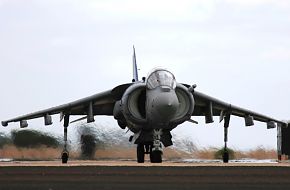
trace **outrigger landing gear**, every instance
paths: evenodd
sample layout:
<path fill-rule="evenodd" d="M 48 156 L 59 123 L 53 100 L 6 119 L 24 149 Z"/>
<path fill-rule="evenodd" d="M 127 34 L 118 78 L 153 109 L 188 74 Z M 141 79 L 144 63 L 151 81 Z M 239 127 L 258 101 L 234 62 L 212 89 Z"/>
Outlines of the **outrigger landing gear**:
<path fill-rule="evenodd" d="M 224 163 L 228 163 L 229 161 L 229 156 L 228 149 L 225 147 L 223 151 L 223 161 Z"/>
<path fill-rule="evenodd" d="M 65 150 L 63 150 L 62 155 L 61 157 L 62 161 L 63 164 L 67 163 L 69 156 L 69 152 Z"/>
<path fill-rule="evenodd" d="M 69 123 L 69 115 L 66 114 L 64 117 L 64 148 L 61 155 L 62 162 L 63 164 L 67 163 L 69 157 L 69 153 L 67 149 L 67 130 Z"/>
<path fill-rule="evenodd" d="M 228 130 L 230 119 L 230 114 L 226 114 L 226 116 L 224 118 L 224 150 L 222 151 L 223 153 L 222 152 L 223 156 L 222 154 L 223 161 L 224 163 L 228 163 L 229 161 L 229 154 L 227 146 L 228 136 Z"/>

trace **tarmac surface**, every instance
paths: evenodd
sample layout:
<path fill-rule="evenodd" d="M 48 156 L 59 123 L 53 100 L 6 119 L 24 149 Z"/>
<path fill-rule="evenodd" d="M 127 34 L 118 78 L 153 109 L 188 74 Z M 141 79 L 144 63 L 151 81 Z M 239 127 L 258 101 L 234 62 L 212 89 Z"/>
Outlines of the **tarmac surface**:
<path fill-rule="evenodd" d="M 216 189 L 290 189 L 290 163 L 231 163 L 227 164 L 219 163 L 186 163 L 166 162 L 159 164 L 143 163 L 145 164 L 138 164 L 132 161 L 72 161 L 67 164 L 62 164 L 58 161 L 44 162 L 13 162 L 0 162 L 0 190 L 29 189 L 38 189 L 53 190 L 60 189 L 65 190 L 67 189 L 72 190 L 76 189 L 80 190 L 87 189 L 124 189 L 128 190 L 133 189 L 159 190 L 164 189 L 168 190 L 175 189 L 199 189 L 203 190 Z"/>

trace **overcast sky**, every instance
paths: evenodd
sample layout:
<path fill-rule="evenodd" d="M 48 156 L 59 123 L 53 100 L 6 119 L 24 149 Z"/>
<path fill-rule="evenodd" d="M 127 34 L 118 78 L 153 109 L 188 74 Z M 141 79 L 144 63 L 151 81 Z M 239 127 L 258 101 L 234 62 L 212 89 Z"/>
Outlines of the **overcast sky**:
<path fill-rule="evenodd" d="M 160 66 L 167 68 L 174 73 L 178 82 L 197 84 L 197 90 L 230 103 L 280 119 L 290 119 L 290 13 L 290 1 L 282 0 L 176 0 L 148 0 L 144 1 L 128 0 L 118 1 L 102 0 L 51 0 L 47 1 L 31 0 L 0 0 L 0 81 L 1 86 L 0 103 L 0 120 L 5 120 L 16 116 L 65 103 L 109 89 L 132 80 L 132 44 L 136 46 L 137 61 L 140 71 L 139 76 L 145 76 L 153 67 Z M 243 118 L 232 118 L 230 128 L 229 145 L 235 148 L 248 149 L 261 145 L 276 148 L 276 129 L 267 130 L 265 124 L 256 122 L 254 127 L 245 128 Z M 174 132 L 193 139 L 200 146 L 223 146 L 223 128 L 216 117 L 214 124 L 204 125 L 204 118 L 199 118 L 200 125 L 186 123 L 178 127 Z M 62 128 L 57 117 L 54 117 L 54 126 L 45 127 L 42 119 L 29 122 L 30 127 L 62 134 Z M 118 127 L 112 117 L 95 117 L 96 122 Z M 18 128 L 19 124 L 15 123 L 6 128 L 0 128 L 0 132 Z"/>

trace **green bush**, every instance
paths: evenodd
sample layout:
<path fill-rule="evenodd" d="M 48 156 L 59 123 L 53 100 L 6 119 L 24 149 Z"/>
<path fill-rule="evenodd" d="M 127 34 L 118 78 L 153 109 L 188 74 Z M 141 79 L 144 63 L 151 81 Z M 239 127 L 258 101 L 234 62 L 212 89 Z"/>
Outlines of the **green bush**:
<path fill-rule="evenodd" d="M 4 134 L 5 133 L 0 133 L 0 147 L 1 149 L 4 145 L 11 144 L 11 139 Z"/>
<path fill-rule="evenodd" d="M 93 159 L 95 154 L 96 148 L 96 136 L 95 138 L 94 134 L 82 134 L 81 137 L 81 143 L 80 141 L 81 145 L 81 157 L 84 159 Z"/>
<path fill-rule="evenodd" d="M 220 148 L 222 149 L 218 149 L 215 153 L 214 155 L 215 159 L 222 159 L 223 153 L 226 151 L 228 151 L 229 155 L 229 159 L 235 159 L 235 152 L 234 150 L 229 148 L 225 149 L 226 148 Z"/>
<path fill-rule="evenodd" d="M 54 148 L 59 146 L 60 144 L 57 138 L 51 135 L 41 132 L 34 130 L 15 130 L 11 132 L 11 136 L 13 144 L 18 147 L 27 148 L 33 148 L 41 146 L 54 147 Z"/>
<path fill-rule="evenodd" d="M 101 144 L 103 144 L 100 140 L 96 135 L 96 131 L 94 127 L 90 125 L 84 124 L 83 124 L 78 128 L 79 142 L 81 150 L 81 155 L 80 155 L 82 159 L 94 159 L 96 149 L 100 148 Z"/>

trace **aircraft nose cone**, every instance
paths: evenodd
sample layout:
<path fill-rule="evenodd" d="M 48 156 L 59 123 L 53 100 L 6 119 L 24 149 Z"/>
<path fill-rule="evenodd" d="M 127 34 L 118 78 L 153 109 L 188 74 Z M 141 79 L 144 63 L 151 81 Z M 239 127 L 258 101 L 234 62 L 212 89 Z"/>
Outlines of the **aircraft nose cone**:
<path fill-rule="evenodd" d="M 155 104 L 156 114 L 157 117 L 162 120 L 165 121 L 171 120 L 174 116 L 178 108 L 179 103 L 175 93 L 163 93 L 165 94 L 160 94 L 160 95 L 156 100 Z"/>

